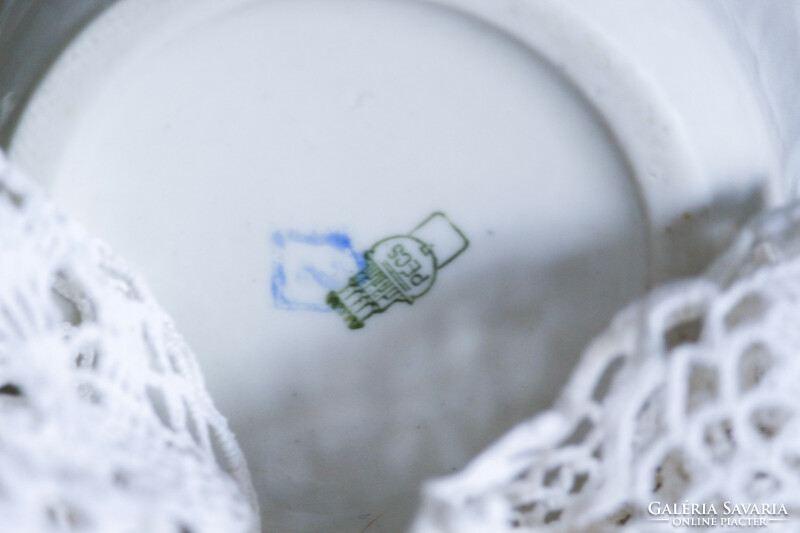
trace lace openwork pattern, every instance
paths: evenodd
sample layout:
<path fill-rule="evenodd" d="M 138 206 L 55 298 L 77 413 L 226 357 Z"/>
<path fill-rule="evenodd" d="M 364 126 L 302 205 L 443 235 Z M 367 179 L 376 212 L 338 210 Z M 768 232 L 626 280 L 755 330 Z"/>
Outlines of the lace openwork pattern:
<path fill-rule="evenodd" d="M 705 277 L 666 286 L 621 312 L 586 351 L 554 407 L 516 428 L 478 458 L 461 473 L 427 484 L 415 533 L 453 533 L 523 531 L 673 531 L 669 522 L 657 522 L 647 509 L 651 502 L 714 504 L 721 510 L 725 502 L 783 504 L 788 513 L 787 521 L 768 523 L 769 531 L 800 529 L 800 257 L 800 207 L 794 206 L 773 213 L 751 224 Z"/>
<path fill-rule="evenodd" d="M 139 278 L 103 245 L 90 239 L 77 224 L 54 208 L 37 187 L 10 166 L 0 152 L 0 530 L 10 533 L 62 531 L 184 533 L 215 532 L 250 532 L 258 530 L 256 506 L 244 459 L 226 422 L 210 401 L 194 356 Z"/>
<path fill-rule="evenodd" d="M 665 531 L 669 526 L 647 513 L 650 502 L 716 504 L 725 502 L 783 504 L 789 520 L 770 524 L 770 530 L 797 530 L 800 519 L 800 205 L 771 213 L 750 225 L 705 277 L 665 286 L 623 311 L 587 349 L 554 407 L 515 429 L 458 474 L 426 484 L 415 533 L 454 533 L 536 531 Z M 209 398 L 194 356 L 139 278 L 102 244 L 89 238 L 80 226 L 54 208 L 37 187 L 21 175 L 0 156 L 0 530 L 11 533 L 59 531 L 185 533 L 258 531 L 258 513 L 244 459 L 228 426 Z"/>

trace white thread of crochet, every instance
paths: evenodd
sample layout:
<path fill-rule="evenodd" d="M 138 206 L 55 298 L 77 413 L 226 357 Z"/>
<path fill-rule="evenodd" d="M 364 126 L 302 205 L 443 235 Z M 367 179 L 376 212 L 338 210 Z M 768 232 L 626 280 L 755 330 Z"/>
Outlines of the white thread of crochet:
<path fill-rule="evenodd" d="M 652 521 L 647 509 L 650 502 L 715 504 L 721 514 L 723 502 L 785 504 L 789 521 L 769 523 L 769 531 L 797 530 L 800 522 L 800 261 L 800 205 L 775 212 L 750 225 L 706 277 L 667 286 L 620 313 L 605 332 L 589 346 L 553 408 L 516 428 L 456 475 L 427 484 L 414 533 L 450 533 L 542 531 L 670 531 L 672 525 Z"/>
<path fill-rule="evenodd" d="M 213 407 L 193 354 L 139 278 L 101 244 L 90 239 L 77 224 L 56 210 L 37 187 L 10 166 L 0 151 L 0 529 L 6 533 L 55 532 L 141 532 L 154 533 L 249 532 L 258 531 L 258 513 L 244 458 L 223 416 Z"/>

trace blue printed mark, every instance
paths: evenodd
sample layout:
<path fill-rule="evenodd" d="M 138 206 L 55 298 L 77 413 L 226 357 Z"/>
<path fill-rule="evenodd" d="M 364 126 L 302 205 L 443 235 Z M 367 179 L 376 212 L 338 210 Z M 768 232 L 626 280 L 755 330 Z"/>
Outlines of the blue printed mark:
<path fill-rule="evenodd" d="M 325 300 L 329 291 L 341 288 L 353 274 L 361 270 L 366 264 L 362 253 L 356 252 L 348 235 L 339 232 L 327 233 L 303 233 L 292 230 L 274 232 L 272 236 L 273 261 L 271 283 L 271 291 L 275 307 L 280 309 L 324 312 L 331 311 Z"/>

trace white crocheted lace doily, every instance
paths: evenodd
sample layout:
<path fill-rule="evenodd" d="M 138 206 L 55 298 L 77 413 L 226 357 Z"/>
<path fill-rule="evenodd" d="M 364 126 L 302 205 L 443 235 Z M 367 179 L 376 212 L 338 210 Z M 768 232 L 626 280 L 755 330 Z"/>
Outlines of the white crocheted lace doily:
<path fill-rule="evenodd" d="M 553 409 L 518 427 L 459 474 L 427 484 L 414 530 L 418 533 L 605 530 L 650 531 L 665 527 L 646 512 L 650 503 L 768 503 L 784 505 L 790 519 L 771 524 L 770 530 L 796 530 L 800 521 L 800 313 L 800 205 L 772 213 L 751 225 L 706 277 L 666 286 L 619 314 L 605 333 L 589 346 Z M 258 514 L 244 459 L 226 423 L 209 398 L 194 357 L 145 286 L 103 245 L 90 239 L 78 225 L 56 210 L 33 184 L 21 176 L 0 156 L 0 530 L 11 533 L 63 531 L 183 533 L 257 531 Z"/>
<path fill-rule="evenodd" d="M 648 510 L 650 502 L 716 504 L 720 510 L 724 502 L 784 505 L 789 516 L 767 524 L 770 531 L 798 530 L 800 523 L 800 280 L 800 205 L 773 213 L 750 225 L 727 255 L 720 259 L 706 277 L 667 286 L 620 313 L 607 330 L 588 347 L 554 407 L 516 428 L 459 474 L 428 484 L 414 530 L 418 533 L 449 533 L 533 531 L 671 531 L 672 524 L 654 521 Z"/>
<path fill-rule="evenodd" d="M 151 533 L 250 532 L 258 530 L 256 506 L 244 459 L 225 420 L 211 403 L 193 355 L 141 281 L 101 244 L 88 238 L 81 228 L 49 203 L 38 188 L 11 167 L 0 152 L 0 530 L 5 533 L 58 532 L 146 532 Z"/>

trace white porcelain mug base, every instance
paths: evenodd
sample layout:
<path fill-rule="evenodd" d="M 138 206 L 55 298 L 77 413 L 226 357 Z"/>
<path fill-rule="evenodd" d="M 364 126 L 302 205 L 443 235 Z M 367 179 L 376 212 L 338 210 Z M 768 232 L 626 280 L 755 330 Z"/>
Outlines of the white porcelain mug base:
<path fill-rule="evenodd" d="M 456 469 L 515 424 L 550 404 L 584 344 L 605 325 L 612 313 L 655 282 L 698 270 L 769 193 L 772 160 L 759 115 L 731 59 L 700 12 L 685 2 L 653 2 L 649 11 L 608 3 L 604 12 L 589 1 L 566 5 L 534 0 L 473 1 L 253 0 L 123 0 L 101 15 L 64 53 L 34 95 L 13 138 L 11 157 L 49 188 L 56 200 L 139 269 L 199 356 L 211 394 L 237 434 L 250 464 L 266 531 L 399 531 L 412 516 L 421 481 Z M 353 330 L 325 299 L 365 266 L 363 254 L 384 238 L 407 236 L 434 213 L 441 213 L 469 243 L 454 259 L 435 271 L 435 282 L 411 304 L 398 300 Z M 700 49 L 665 52 L 652 28 L 679 24 Z M 705 71 L 711 81 L 690 95 L 669 73 Z M 651 48 L 632 46 L 650 31 Z M 724 128 L 704 128 L 706 122 L 725 119 Z"/>

